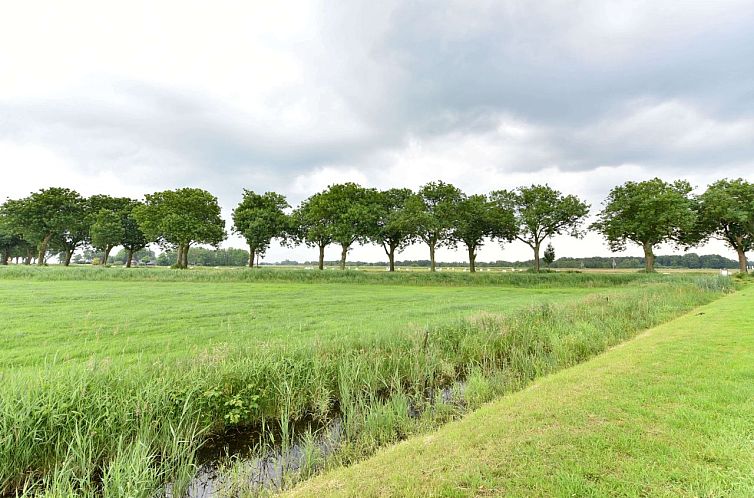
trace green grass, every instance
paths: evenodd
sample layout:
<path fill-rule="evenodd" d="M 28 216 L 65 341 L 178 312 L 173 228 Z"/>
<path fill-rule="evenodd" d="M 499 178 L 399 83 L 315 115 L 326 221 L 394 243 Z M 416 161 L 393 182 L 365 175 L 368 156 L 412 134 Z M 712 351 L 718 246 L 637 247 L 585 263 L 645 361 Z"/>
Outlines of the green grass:
<path fill-rule="evenodd" d="M 289 425 L 302 420 L 343 418 L 345 444 L 335 455 L 311 464 L 311 469 L 352 463 L 399 439 L 431 428 L 500 394 L 518 389 L 537 377 L 577 363 L 643 330 L 712 300 L 732 289 L 728 279 L 676 276 L 670 278 L 599 275 L 586 281 L 578 274 L 554 275 L 549 289 L 537 275 L 516 275 L 488 286 L 476 276 L 457 275 L 446 282 L 431 276 L 401 282 L 392 276 L 336 273 L 309 281 L 306 272 L 279 272 L 283 277 L 268 279 L 263 272 L 238 274 L 208 270 L 183 272 L 149 269 L 131 273 L 112 269 L 16 269 L 0 271 L 0 338 L 9 346 L 0 352 L 0 492 L 24 491 L 28 494 L 130 495 L 151 496 L 166 482 L 175 481 L 180 490 L 193 471 L 194 453 L 208 436 L 236 426 L 276 425 L 286 435 Z M 426 394 L 467 379 L 463 407 L 426 406 Z M 409 418 L 408 405 L 422 409 L 420 418 Z"/>
<path fill-rule="evenodd" d="M 659 327 L 590 361 L 542 379 L 526 389 L 503 398 L 434 433 L 411 439 L 381 452 L 372 459 L 307 482 L 293 492 L 298 496 L 490 496 L 754 496 L 754 289 L 748 288 Z"/>
<path fill-rule="evenodd" d="M 349 283 L 424 286 L 487 286 L 560 288 L 619 286 L 666 279 L 662 274 L 587 272 L 532 273 L 522 272 L 478 272 L 473 274 L 455 270 L 432 273 L 428 272 L 384 272 L 348 270 L 344 271 L 330 269 L 322 271 L 315 270 L 272 268 L 193 268 L 189 270 L 177 270 L 166 268 L 128 268 L 116 267 L 111 268 L 93 267 L 44 267 L 11 265 L 0 268 L 0 279 L 15 280 L 19 279 L 48 281 L 59 280 L 92 281 L 106 281 L 221 282 L 287 282 L 340 284 Z"/>
<path fill-rule="evenodd" d="M 557 302 L 594 292 L 595 288 L 515 288 L 475 286 L 467 287 L 341 284 L 282 282 L 236 283 L 177 282 L 0 280 L 0 299 L 3 323 L 0 327 L 0 372 L 44 363 L 99 360 L 129 363 L 177 360 L 221 348 L 350 340 L 354 338 L 401 334 L 483 311 L 500 313 L 544 302 Z"/>

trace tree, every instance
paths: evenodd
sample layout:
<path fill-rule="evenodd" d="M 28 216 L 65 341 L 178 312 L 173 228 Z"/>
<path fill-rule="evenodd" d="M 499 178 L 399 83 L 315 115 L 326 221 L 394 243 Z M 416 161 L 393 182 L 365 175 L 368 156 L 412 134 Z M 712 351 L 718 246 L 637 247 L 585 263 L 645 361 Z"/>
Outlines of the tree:
<path fill-rule="evenodd" d="M 534 252 L 535 267 L 536 271 L 540 271 L 540 251 L 541 243 L 547 238 L 565 233 L 579 238 L 582 234 L 580 227 L 589 210 L 589 205 L 573 195 L 565 195 L 545 184 L 519 188 L 513 191 L 501 190 L 491 193 L 492 200 L 502 206 L 513 210 L 517 219 L 518 231 L 516 238 L 529 246 Z"/>
<path fill-rule="evenodd" d="M 127 251 L 126 267 L 130 269 L 135 253 L 143 249 L 148 245 L 150 241 L 142 230 L 135 216 L 136 209 L 142 209 L 143 203 L 135 200 L 129 200 L 128 204 L 123 208 L 121 221 L 123 229 L 123 236 L 119 244 Z"/>
<path fill-rule="evenodd" d="M 323 271 L 324 265 L 324 252 L 326 247 L 333 242 L 333 233 L 332 226 L 334 222 L 333 208 L 322 191 L 314 194 L 302 202 L 292 215 L 291 240 L 297 243 L 303 242 L 310 247 L 317 247 L 319 251 L 318 268 Z"/>
<path fill-rule="evenodd" d="M 451 236 L 456 216 L 457 205 L 462 198 L 462 192 L 457 187 L 440 181 L 427 183 L 419 191 L 417 195 L 407 199 L 405 217 L 412 222 L 412 232 L 419 238 L 428 245 L 430 252 L 430 270 L 434 272 L 436 268 L 435 254 L 437 247 L 452 246 L 456 243 Z"/>
<path fill-rule="evenodd" d="M 216 197 L 204 190 L 193 188 L 183 188 L 175 190 L 169 190 L 146 195 L 144 204 L 135 206 L 131 213 L 148 240 L 156 240 L 163 246 L 176 247 L 178 251 L 176 267 L 183 269 L 188 268 L 188 249 L 194 243 L 217 245 L 226 237 L 224 221 L 220 217 L 221 212 Z"/>
<path fill-rule="evenodd" d="M 695 231 L 696 221 L 692 200 L 689 196 L 692 189 L 688 182 L 680 180 L 671 183 L 656 178 L 641 182 L 629 182 L 613 188 L 604 203 L 604 209 L 598 214 L 598 221 L 592 224 L 592 228 L 602 232 L 612 251 L 624 250 L 627 241 L 634 242 L 643 248 L 645 256 L 645 271 L 650 272 L 654 271 L 654 247 L 662 243 L 673 241 L 681 245 L 689 233 Z"/>
<path fill-rule="evenodd" d="M 456 241 L 461 242 L 466 246 L 468 252 L 470 271 L 475 272 L 476 267 L 475 262 L 478 250 L 483 244 L 485 238 L 496 238 L 502 241 L 511 241 L 516 237 L 517 226 L 514 214 L 512 210 L 491 201 L 484 195 L 472 195 L 462 198 L 457 204 L 455 214 L 455 220 L 451 238 Z"/>
<path fill-rule="evenodd" d="M 8 200 L 2 207 L 2 213 L 6 216 L 11 228 L 23 238 L 37 247 L 37 265 L 43 265 L 47 251 L 54 239 L 63 240 L 67 233 L 71 240 L 77 237 L 76 233 L 82 212 L 82 197 L 76 192 L 66 188 L 55 187 L 40 190 L 23 199 L 17 200 Z"/>
<path fill-rule="evenodd" d="M 249 190 L 244 189 L 243 199 L 233 212 L 232 216 L 234 221 L 234 231 L 244 237 L 249 247 L 249 256 L 248 263 L 249 267 L 254 267 L 254 259 L 257 254 L 262 253 L 267 249 L 273 238 L 285 238 L 290 222 L 284 210 L 290 207 L 284 196 L 273 192 L 267 192 L 261 195 Z"/>
<path fill-rule="evenodd" d="M 720 180 L 710 185 L 707 189 L 698 199 L 698 224 L 696 242 L 701 242 L 711 237 L 723 240 L 738 254 L 739 270 L 743 273 L 747 273 L 747 263 L 746 252 L 754 248 L 754 185 L 740 178 L 736 180 Z"/>
<path fill-rule="evenodd" d="M 14 252 L 20 245 L 23 241 L 19 235 L 11 228 L 9 220 L 6 215 L 1 214 L 3 210 L 0 210 L 0 265 L 8 265 L 9 260 Z"/>
<path fill-rule="evenodd" d="M 104 209 L 102 209 L 95 217 L 90 230 L 91 239 L 91 243 L 94 248 L 103 252 L 103 256 L 100 264 L 106 266 L 110 253 L 115 246 L 119 245 L 123 238 L 123 233 L 122 216 L 120 212 Z"/>
<path fill-rule="evenodd" d="M 340 244 L 341 250 L 340 268 L 344 271 L 348 252 L 353 244 L 357 242 L 364 243 L 377 232 L 377 216 L 379 208 L 379 198 L 376 190 L 364 188 L 354 183 L 350 183 L 331 185 L 323 194 L 327 201 L 331 206 L 333 218 L 331 223 L 332 237 L 333 242 Z"/>
<path fill-rule="evenodd" d="M 389 271 L 395 272 L 395 255 L 396 251 L 402 250 L 414 242 L 415 238 L 413 234 L 410 221 L 406 213 L 406 204 L 413 194 L 411 190 L 394 188 L 377 193 L 376 215 L 374 219 L 376 226 L 370 238 L 375 243 L 381 245 L 389 259 Z"/>
<path fill-rule="evenodd" d="M 130 199 L 97 194 L 90 197 L 87 201 L 89 216 L 89 241 L 92 247 L 104 253 L 100 264 L 104 265 L 108 263 L 109 255 L 113 248 L 121 244 L 124 235 L 123 220 L 130 206 L 134 201 Z"/>
<path fill-rule="evenodd" d="M 551 264 L 555 261 L 555 252 L 554 248 L 551 243 L 548 243 L 543 254 L 543 259 L 548 268 L 549 268 Z"/>

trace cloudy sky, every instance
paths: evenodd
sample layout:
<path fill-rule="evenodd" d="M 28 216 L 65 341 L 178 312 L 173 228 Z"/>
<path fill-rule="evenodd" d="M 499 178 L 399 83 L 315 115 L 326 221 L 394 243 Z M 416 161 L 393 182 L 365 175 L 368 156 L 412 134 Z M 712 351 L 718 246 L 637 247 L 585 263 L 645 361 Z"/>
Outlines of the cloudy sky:
<path fill-rule="evenodd" d="M 97 192 L 140 197 L 144 193 L 185 186 L 205 187 L 219 197 L 227 220 L 243 189 L 283 192 L 293 204 L 334 182 L 355 181 L 372 187 L 417 186 L 439 178 L 473 194 L 542 181 L 588 200 L 596 213 L 611 186 L 629 180 L 686 178 L 699 188 L 720 177 L 754 178 L 754 1 L 423 1 L 337 2 L 5 2 L 0 17 L 0 198 L 23 196 L 42 187 L 69 186 L 88 196 Z M 581 240 L 557 238 L 554 242 L 558 256 L 609 255 L 608 249 L 597 235 Z M 530 258 L 529 249 L 519 242 L 503 247 L 488 243 L 479 260 Z M 316 258 L 312 250 L 271 248 L 267 260 Z M 352 259 L 384 259 L 381 249 L 366 247 L 353 250 Z M 401 257 L 426 258 L 427 249 L 417 245 Z M 721 244 L 710 244 L 697 252 L 720 252 L 733 257 Z M 463 260 L 464 254 L 445 251 L 440 259 Z M 225 245 L 242 246 L 241 240 L 232 238 Z"/>

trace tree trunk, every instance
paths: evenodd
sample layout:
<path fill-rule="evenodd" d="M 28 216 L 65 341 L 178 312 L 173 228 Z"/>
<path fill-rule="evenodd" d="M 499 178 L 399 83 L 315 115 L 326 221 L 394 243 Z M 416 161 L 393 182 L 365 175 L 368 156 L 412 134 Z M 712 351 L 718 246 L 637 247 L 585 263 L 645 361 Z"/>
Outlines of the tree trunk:
<path fill-rule="evenodd" d="M 31 246 L 27 247 L 27 253 L 23 263 L 26 265 L 31 265 L 32 260 L 33 256 L 33 250 Z"/>
<path fill-rule="evenodd" d="M 250 247 L 249 254 L 250 252 L 249 260 L 248 264 L 249 268 L 253 268 L 254 266 L 255 250 L 250 244 L 249 249 Z"/>
<path fill-rule="evenodd" d="M 395 269 L 395 252 L 396 248 L 391 246 L 388 254 L 389 262 L 389 271 L 394 273 Z"/>
<path fill-rule="evenodd" d="M 535 259 L 535 268 L 536 272 L 540 272 L 541 263 L 540 262 L 540 243 L 535 243 L 534 247 L 533 248 Z"/>
<path fill-rule="evenodd" d="M 103 258 L 100 264 L 102 266 L 103 266 L 107 265 L 110 253 L 114 246 L 110 245 L 106 245 L 104 253 Z"/>
<path fill-rule="evenodd" d="M 430 269 L 431 273 L 436 271 L 435 256 L 435 244 L 431 243 L 429 243 L 430 255 Z"/>
<path fill-rule="evenodd" d="M 52 234 L 47 234 L 44 238 L 40 243 L 38 248 L 38 252 L 37 265 L 39 266 L 43 266 L 45 261 L 44 257 L 47 251 L 48 244 L 52 237 Z"/>
<path fill-rule="evenodd" d="M 470 267 L 470 272 L 474 273 L 475 271 L 475 260 L 476 256 L 475 252 L 475 248 L 469 245 L 468 250 L 469 259 Z"/>
<path fill-rule="evenodd" d="M 181 268 L 183 269 L 187 269 L 188 267 L 188 256 L 190 245 L 190 243 L 187 243 L 184 247 L 183 253 L 182 264 Z"/>
<path fill-rule="evenodd" d="M 127 268 L 131 268 L 134 251 L 133 249 L 128 249 L 127 261 L 126 266 Z"/>
<path fill-rule="evenodd" d="M 324 266 L 324 264 L 325 246 L 320 244 L 319 247 L 319 264 L 318 266 L 319 270 L 323 270 Z"/>
<path fill-rule="evenodd" d="M 0 265 L 7 266 L 10 258 L 10 252 L 8 249 L 4 249 L 0 258 Z"/>
<path fill-rule="evenodd" d="M 340 264 L 340 268 L 341 270 L 345 270 L 347 255 L 349 247 L 345 245 L 342 245 L 342 250 Z"/>
<path fill-rule="evenodd" d="M 64 252 L 66 252 L 65 260 L 64 262 L 64 266 L 69 266 L 74 252 L 74 249 L 70 249 L 69 251 L 68 249 Z"/>
<path fill-rule="evenodd" d="M 746 255 L 744 250 L 743 250 L 740 246 L 736 248 L 738 256 L 739 266 L 739 271 L 742 273 L 746 273 L 748 272 L 748 268 Z"/>
<path fill-rule="evenodd" d="M 645 272 L 654 272 L 654 263 L 655 257 L 653 251 L 652 244 L 648 243 L 643 243 L 643 247 L 645 256 Z"/>

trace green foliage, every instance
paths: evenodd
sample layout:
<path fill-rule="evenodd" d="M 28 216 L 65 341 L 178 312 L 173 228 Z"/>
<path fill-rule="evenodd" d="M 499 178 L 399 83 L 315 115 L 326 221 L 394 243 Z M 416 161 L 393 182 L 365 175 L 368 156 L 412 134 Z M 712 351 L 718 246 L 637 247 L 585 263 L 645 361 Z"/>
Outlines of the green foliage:
<path fill-rule="evenodd" d="M 216 197 L 204 190 L 192 188 L 184 188 L 145 195 L 145 203 L 135 206 L 132 212 L 134 217 L 147 239 L 159 241 L 163 246 L 177 246 L 179 254 L 177 266 L 182 269 L 187 267 L 187 252 L 190 245 L 195 243 L 216 245 L 226 238 L 224 221 L 220 218 L 220 209 Z"/>
<path fill-rule="evenodd" d="M 430 248 L 431 271 L 435 271 L 435 249 L 444 246 L 452 247 L 456 244 L 452 236 L 458 205 L 464 195 L 456 186 L 439 181 L 427 183 L 419 190 L 418 194 L 409 198 L 406 203 L 405 217 L 412 224 L 412 231 Z"/>
<path fill-rule="evenodd" d="M 744 274 L 747 270 L 746 252 L 754 249 L 754 184 L 739 178 L 735 180 L 720 180 L 710 185 L 707 189 L 698 199 L 698 211 L 699 215 L 696 236 L 693 242 L 698 243 L 709 237 L 714 237 L 724 241 L 738 253 L 740 269 Z"/>
<path fill-rule="evenodd" d="M 565 195 L 547 185 L 534 185 L 527 187 L 521 187 L 513 191 L 499 190 L 491 194 L 492 200 L 497 203 L 503 208 L 514 210 L 518 227 L 516 238 L 530 246 L 534 251 L 536 271 L 540 270 L 540 258 L 539 251 L 541 244 L 545 239 L 565 233 L 578 237 L 582 235 L 580 227 L 589 210 L 589 205 L 572 195 Z"/>
<path fill-rule="evenodd" d="M 543 255 L 543 259 L 545 263 L 548 267 L 555 261 L 555 250 L 551 243 L 548 243 L 547 247 L 546 247 Z"/>
<path fill-rule="evenodd" d="M 641 182 L 628 182 L 612 189 L 605 203 L 605 207 L 599 214 L 599 219 L 591 227 L 602 232 L 612 250 L 616 251 L 625 249 L 626 242 L 630 241 L 643 247 L 645 252 L 646 270 L 653 271 L 654 267 L 653 247 L 665 242 L 683 243 L 684 235 L 693 232 L 697 223 L 691 199 L 689 195 L 692 189 L 688 182 L 680 180 L 671 183 L 656 178 Z"/>
<path fill-rule="evenodd" d="M 249 266 L 253 266 L 255 255 L 265 253 L 272 239 L 277 238 L 284 239 L 289 229 L 290 221 L 284 210 L 290 207 L 284 196 L 273 192 L 267 192 L 261 195 L 245 189 L 241 203 L 235 208 L 232 215 L 234 222 L 234 231 L 244 237 L 250 249 Z"/>
<path fill-rule="evenodd" d="M 375 212 L 375 228 L 370 235 L 371 241 L 382 246 L 389 260 L 390 270 L 394 271 L 395 252 L 403 250 L 415 241 L 413 225 L 407 214 L 407 203 L 413 194 L 410 189 L 402 188 L 395 188 L 377 193 L 377 200 Z"/>
<path fill-rule="evenodd" d="M 475 261 L 477 252 L 487 238 L 503 241 L 510 241 L 514 239 L 518 228 L 513 210 L 499 203 L 493 202 L 483 195 L 473 195 L 471 196 L 463 196 L 456 206 L 452 230 L 450 235 L 453 240 L 464 244 L 468 251 L 471 272 L 475 271 Z"/>
<path fill-rule="evenodd" d="M 85 238 L 80 227 L 81 220 L 84 213 L 83 206 L 83 200 L 78 193 L 70 189 L 54 187 L 40 190 L 31 194 L 27 197 L 19 200 L 8 200 L 2 206 L 2 214 L 5 218 L 8 226 L 25 240 L 37 247 L 38 253 L 38 264 L 42 266 L 47 251 L 53 239 L 59 242 L 64 241 L 79 244 L 76 240 L 80 237 Z"/>

